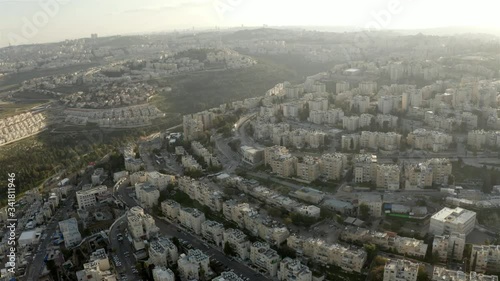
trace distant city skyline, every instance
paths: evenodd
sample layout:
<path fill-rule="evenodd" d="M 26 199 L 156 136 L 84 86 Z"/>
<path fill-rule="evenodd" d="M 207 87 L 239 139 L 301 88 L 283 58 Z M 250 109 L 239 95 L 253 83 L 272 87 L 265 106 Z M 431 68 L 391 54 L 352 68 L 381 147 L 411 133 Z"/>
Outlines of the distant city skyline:
<path fill-rule="evenodd" d="M 276 0 L 272 1 L 258 0 L 173 0 L 166 1 L 154 0 L 144 1 L 122 0 L 0 0 L 0 47 L 22 44 L 43 43 L 86 37 L 90 37 L 91 32 L 103 36 L 170 31 L 175 29 L 224 27 L 239 26 L 261 26 L 265 24 L 269 26 L 341 26 L 361 29 L 365 28 L 378 30 L 385 29 L 423 29 L 443 27 L 458 27 L 462 26 L 483 28 L 488 31 L 500 28 L 500 20 L 496 15 L 497 2 L 485 0 L 478 0 L 473 3 L 447 0 L 437 1 L 424 0 L 420 1 L 404 0 L 370 0 L 337 1 L 325 0 L 294 1 Z"/>

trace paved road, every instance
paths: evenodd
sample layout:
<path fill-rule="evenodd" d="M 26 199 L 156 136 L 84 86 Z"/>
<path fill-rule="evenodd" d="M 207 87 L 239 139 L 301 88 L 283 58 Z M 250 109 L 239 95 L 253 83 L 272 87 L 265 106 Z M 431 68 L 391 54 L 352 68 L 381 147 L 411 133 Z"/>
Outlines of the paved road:
<path fill-rule="evenodd" d="M 139 275 L 135 275 L 132 270 L 135 268 L 135 259 L 132 254 L 134 251 L 131 245 L 128 241 L 125 231 L 126 227 L 127 227 L 126 216 L 123 216 L 116 221 L 109 232 L 109 236 L 111 248 L 116 250 L 109 255 L 110 262 L 114 264 L 116 269 L 118 273 L 124 273 L 128 280 L 140 280 Z M 120 232 L 123 236 L 124 240 L 121 242 L 118 241 L 117 236 Z M 117 259 L 121 264 L 120 266 L 116 265 L 114 257 L 117 257 Z M 129 257 L 125 257 L 127 252 L 129 253 Z"/>
<path fill-rule="evenodd" d="M 186 241 L 192 245 L 193 247 L 201 250 L 212 258 L 219 261 L 224 265 L 235 271 L 238 275 L 242 274 L 244 277 L 248 277 L 251 281 L 256 279 L 256 272 L 250 268 L 248 266 L 237 261 L 232 260 L 221 252 L 221 249 L 205 246 L 205 243 L 198 237 L 182 230 L 174 224 L 168 222 L 152 214 L 159 229 L 162 234 L 168 237 L 177 237 Z M 137 205 L 137 204 L 132 198 L 128 197 L 127 192 L 125 188 L 120 188 L 118 191 L 119 198 L 130 208 Z M 258 280 L 273 280 L 263 276 L 259 276 Z"/>
<path fill-rule="evenodd" d="M 58 223 L 59 219 L 62 219 L 60 215 L 68 213 L 71 209 L 74 202 L 74 191 L 72 191 L 68 197 L 69 199 L 63 202 L 63 205 L 56 212 L 52 218 L 52 221 L 48 223 L 44 235 L 46 235 L 45 239 L 41 240 L 38 248 L 29 267 L 28 271 L 25 277 L 27 281 L 37 280 L 41 274 L 45 265 L 44 260 L 46 253 L 47 248 L 52 241 L 52 237 L 58 228 Z"/>

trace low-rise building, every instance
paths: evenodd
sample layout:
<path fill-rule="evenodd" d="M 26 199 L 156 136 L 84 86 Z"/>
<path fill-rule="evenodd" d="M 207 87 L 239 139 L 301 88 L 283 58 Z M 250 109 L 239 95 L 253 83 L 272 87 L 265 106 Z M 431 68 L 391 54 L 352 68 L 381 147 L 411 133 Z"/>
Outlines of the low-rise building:
<path fill-rule="evenodd" d="M 468 210 L 457 207 L 453 209 L 445 207 L 436 213 L 432 216 L 430 221 L 429 232 L 433 234 L 438 235 L 449 234 L 454 232 L 467 235 L 474 229 L 476 221 L 476 213 Z"/>
<path fill-rule="evenodd" d="M 224 248 L 227 242 L 231 248 L 232 246 L 233 248 L 241 259 L 245 260 L 249 257 L 250 243 L 247 236 L 242 231 L 238 229 L 234 229 L 230 228 L 231 229 L 226 229 L 223 234 L 223 240 Z"/>
<path fill-rule="evenodd" d="M 347 168 L 347 155 L 340 153 L 334 153 L 332 154 L 324 154 L 321 156 L 320 167 L 321 173 L 326 176 L 330 180 L 338 180 L 342 178 L 344 170 Z"/>
<path fill-rule="evenodd" d="M 149 258 L 151 263 L 157 266 L 167 266 L 167 265 L 177 261 L 178 257 L 178 250 L 176 246 L 168 238 L 160 236 L 157 239 L 150 241 L 149 248 Z"/>
<path fill-rule="evenodd" d="M 420 264 L 411 262 L 412 261 L 404 260 L 397 259 L 395 260 L 389 260 L 386 264 L 384 270 L 384 274 L 383 281 L 417 281 L 419 265 Z"/>
<path fill-rule="evenodd" d="M 204 238 L 214 243 L 218 246 L 222 246 L 223 244 L 223 240 L 224 226 L 220 223 L 215 221 L 207 220 L 202 223 L 201 228 L 201 233 Z"/>
<path fill-rule="evenodd" d="M 208 276 L 210 272 L 209 263 L 209 257 L 201 251 L 197 249 L 190 249 L 187 255 L 182 253 L 177 262 L 180 276 L 186 280 L 200 279 L 200 273 L 203 269 L 205 276 Z"/>
<path fill-rule="evenodd" d="M 312 281 L 312 272 L 307 266 L 302 264 L 299 260 L 295 260 L 287 257 L 280 262 L 280 268 L 277 275 L 279 280 L 290 281 Z"/>
<path fill-rule="evenodd" d="M 194 231 L 194 233 L 199 234 L 201 234 L 201 227 L 202 223 L 206 220 L 205 215 L 204 213 L 196 209 L 192 208 L 181 208 L 179 212 L 179 214 L 178 219 L 181 224 L 187 228 Z"/>
<path fill-rule="evenodd" d="M 368 206 L 370 215 L 376 217 L 381 217 L 382 215 L 382 209 L 383 201 L 381 195 L 377 194 L 360 194 L 358 198 L 358 202 L 359 206 L 364 205 Z M 358 208 L 359 212 L 360 208 Z"/>
<path fill-rule="evenodd" d="M 83 189 L 76 192 L 76 197 L 79 210 L 80 209 L 85 209 L 89 207 L 94 206 L 99 202 L 99 199 L 103 198 L 103 195 L 107 193 L 107 187 L 104 185 L 100 185 L 89 189 Z"/>
<path fill-rule="evenodd" d="M 68 248 L 68 249 L 77 245 L 81 242 L 82 238 L 78 228 L 78 223 L 76 219 L 74 218 L 69 218 L 71 219 L 64 220 L 59 222 L 59 228 L 64 239 L 65 247 Z"/>
<path fill-rule="evenodd" d="M 137 183 L 135 186 L 135 190 L 136 196 L 141 205 L 145 208 L 151 208 L 156 205 L 158 205 L 158 201 L 160 196 L 160 192 L 158 188 L 155 186 L 151 184 L 147 183 Z"/>
<path fill-rule="evenodd" d="M 500 245 L 473 245 L 472 248 L 471 255 L 469 259 L 470 265 L 470 270 L 482 273 L 487 272 L 500 272 Z"/>
<path fill-rule="evenodd" d="M 400 187 L 400 181 L 401 171 L 399 165 L 395 164 L 377 164 L 376 181 L 376 188 L 383 188 L 389 190 L 398 190 Z"/>
<path fill-rule="evenodd" d="M 354 157 L 353 161 L 354 171 L 353 170 L 354 176 L 354 182 L 356 183 L 367 182 L 371 182 L 376 180 L 377 170 L 377 156 L 370 154 L 359 154 Z"/>
<path fill-rule="evenodd" d="M 170 199 L 167 199 L 161 203 L 161 207 L 163 215 L 168 218 L 171 219 L 178 219 L 179 213 L 180 213 L 181 205 L 177 202 Z"/>
<path fill-rule="evenodd" d="M 485 275 L 472 271 L 470 273 L 466 273 L 461 271 L 454 270 L 450 270 L 443 267 L 434 266 L 432 281 L 499 281 L 498 276 L 492 275 Z"/>
<path fill-rule="evenodd" d="M 256 242 L 251 245 L 250 250 L 250 259 L 253 264 L 259 268 L 266 271 L 272 278 L 277 275 L 279 263 L 281 259 L 277 252 L 270 248 L 269 244 L 260 242 Z"/>
<path fill-rule="evenodd" d="M 297 163 L 297 176 L 300 178 L 310 182 L 316 180 L 320 175 L 320 163 L 318 159 L 313 157 L 307 156 L 305 156 L 302 160 Z"/>
<path fill-rule="evenodd" d="M 143 208 L 136 206 L 134 206 L 127 211 L 127 217 L 128 229 L 131 236 L 134 240 L 143 241 L 141 240 L 148 239 L 155 236 L 159 232 L 159 228 L 156 226 L 154 218 L 150 215 L 144 212 Z"/>
<path fill-rule="evenodd" d="M 144 165 L 142 160 L 140 159 L 130 158 L 126 158 L 125 161 L 125 169 L 131 173 L 137 172 L 140 171 L 143 166 Z"/>
<path fill-rule="evenodd" d="M 155 266 L 155 267 L 152 272 L 153 274 L 153 280 L 156 281 L 175 281 L 175 275 L 172 271 L 172 270 L 166 267 L 162 266 Z"/>
<path fill-rule="evenodd" d="M 462 260 L 463 254 L 465 247 L 465 234 L 456 233 L 452 233 L 448 235 L 435 235 L 434 237 L 432 251 L 433 249 L 433 254 L 437 254 L 439 256 L 439 260 L 444 263 L 448 261 L 448 259 L 460 261 Z"/>

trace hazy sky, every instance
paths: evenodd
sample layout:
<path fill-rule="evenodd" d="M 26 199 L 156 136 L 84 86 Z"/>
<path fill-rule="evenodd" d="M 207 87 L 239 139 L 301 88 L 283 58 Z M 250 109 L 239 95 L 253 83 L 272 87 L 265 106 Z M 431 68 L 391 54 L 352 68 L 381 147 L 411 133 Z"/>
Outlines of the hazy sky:
<path fill-rule="evenodd" d="M 473 1 L 449 0 L 304 0 L 0 0 L 0 46 L 23 43 L 36 43 L 62 40 L 72 38 L 89 37 L 91 33 L 97 33 L 101 36 L 120 34 L 161 31 L 193 27 L 197 28 L 220 26 L 259 26 L 266 24 L 270 26 L 293 25 L 336 26 L 347 26 L 393 29 L 406 29 L 457 26 L 472 26 L 500 28 L 500 18 L 498 14 L 499 2 L 495 0 L 477 0 Z"/>

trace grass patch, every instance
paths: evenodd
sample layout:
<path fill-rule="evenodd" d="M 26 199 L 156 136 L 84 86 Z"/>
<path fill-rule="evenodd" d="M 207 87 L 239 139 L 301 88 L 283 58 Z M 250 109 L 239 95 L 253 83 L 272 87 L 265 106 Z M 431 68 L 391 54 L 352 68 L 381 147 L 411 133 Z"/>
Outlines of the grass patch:
<path fill-rule="evenodd" d="M 173 89 L 169 92 L 161 92 L 152 98 L 152 104 L 156 105 L 161 111 L 172 113 L 180 113 L 184 114 L 197 112 L 229 102 L 240 100 L 251 97 L 263 96 L 265 92 L 278 83 L 295 78 L 295 74 L 286 68 L 264 63 L 260 63 L 251 67 L 237 70 L 213 71 L 206 71 L 198 73 L 194 73 L 150 81 L 151 84 L 155 84 L 160 87 L 170 87 Z"/>

